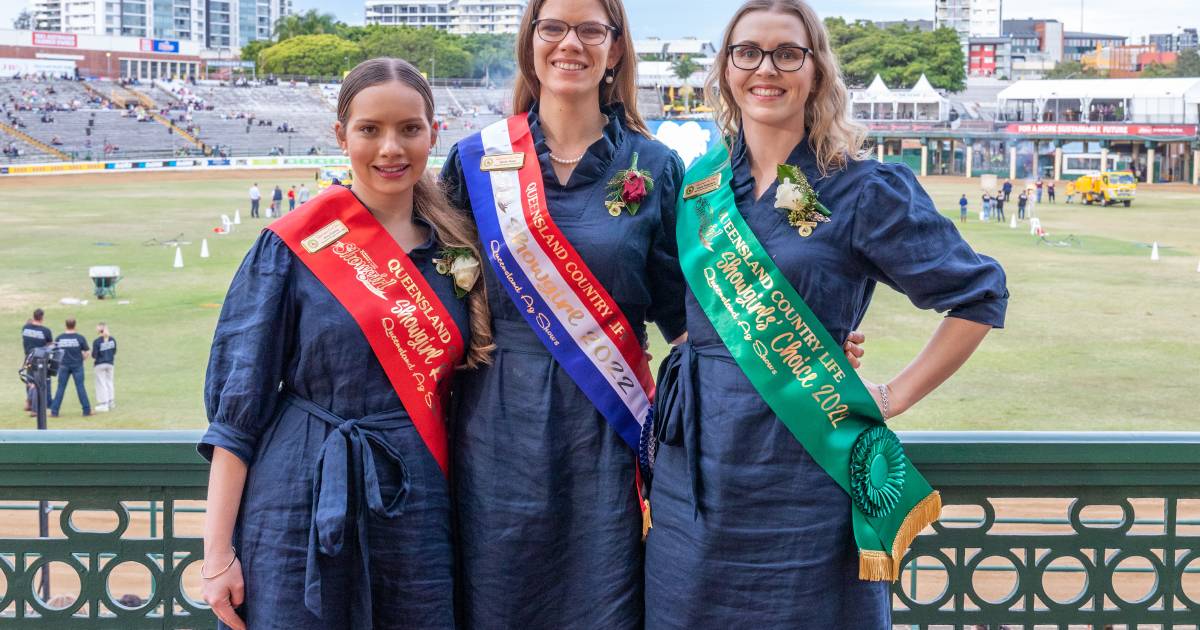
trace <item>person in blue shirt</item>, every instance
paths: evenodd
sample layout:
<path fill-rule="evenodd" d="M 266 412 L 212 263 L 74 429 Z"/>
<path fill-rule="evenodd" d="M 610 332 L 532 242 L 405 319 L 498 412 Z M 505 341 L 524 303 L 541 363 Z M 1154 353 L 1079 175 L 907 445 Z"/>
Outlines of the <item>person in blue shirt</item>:
<path fill-rule="evenodd" d="M 111 336 L 107 326 L 103 321 L 97 324 L 98 337 L 92 343 L 93 350 L 95 386 L 97 398 L 97 404 L 95 408 L 96 412 L 107 412 L 115 407 L 114 368 L 114 361 L 117 350 L 117 344 L 115 338 Z"/>
<path fill-rule="evenodd" d="M 948 313 L 916 359 L 888 383 L 865 384 L 884 418 L 900 415 L 940 385 L 964 363 L 991 329 L 1003 325 L 1008 295 L 1003 270 L 997 262 L 973 251 L 952 222 L 941 215 L 908 166 L 872 161 L 862 150 L 867 131 L 846 118 L 846 91 L 821 18 L 802 0 L 749 0 L 733 15 L 712 71 L 721 99 L 711 101 L 730 148 L 731 189 L 736 207 L 766 253 L 835 341 L 843 342 L 864 317 L 879 283 L 903 293 L 916 307 Z M 861 579 L 857 546 L 852 533 L 850 496 L 791 433 L 736 362 L 690 285 L 685 297 L 688 337 L 665 361 L 656 399 L 659 445 L 650 495 L 654 521 L 646 542 L 646 630 L 722 630 L 729 628 L 891 629 L 891 583 Z M 793 166 L 804 175 L 832 215 L 805 234 L 776 206 L 781 163 Z M 681 237 L 680 248 L 697 246 Z"/>
<path fill-rule="evenodd" d="M 53 335 L 51 330 L 43 324 L 44 314 L 43 309 L 39 308 L 32 313 L 32 318 L 22 327 L 23 357 L 27 357 L 34 349 L 48 345 L 53 342 Z M 32 383 L 27 386 L 25 410 L 32 415 L 36 415 L 35 405 L 38 399 L 36 386 Z"/>
<path fill-rule="evenodd" d="M 960 210 L 960 223 L 965 223 L 967 219 L 968 207 L 968 200 L 966 194 L 963 194 L 959 200 Z"/>
<path fill-rule="evenodd" d="M 63 351 L 62 361 L 58 373 L 58 384 L 57 391 L 51 406 L 51 417 L 58 417 L 64 397 L 68 378 L 73 379 L 78 397 L 85 417 L 91 415 L 91 407 L 84 383 L 84 360 L 90 356 L 90 347 L 86 338 L 75 330 L 76 322 L 75 318 L 70 318 L 65 321 L 65 332 L 55 339 L 56 346 Z"/>
<path fill-rule="evenodd" d="M 291 630 L 399 628 L 434 630 L 455 628 L 453 556 L 449 482 L 418 430 L 358 322 L 334 294 L 276 232 L 268 229 L 260 235 L 232 280 L 215 332 L 205 383 L 205 402 L 210 424 L 198 448 L 211 462 L 205 529 L 204 598 L 220 620 L 218 628 Z M 432 90 L 413 65 L 398 59 L 374 59 L 362 62 L 345 77 L 339 95 L 335 136 L 349 156 L 355 180 L 349 203 L 373 216 L 410 258 L 463 335 L 465 368 L 488 360 L 491 336 L 482 282 L 467 289 L 438 268 L 446 248 L 470 248 L 476 238 L 472 224 L 449 205 L 424 167 L 434 142 Z M 288 218 L 294 220 L 319 209 L 315 199 Z"/>

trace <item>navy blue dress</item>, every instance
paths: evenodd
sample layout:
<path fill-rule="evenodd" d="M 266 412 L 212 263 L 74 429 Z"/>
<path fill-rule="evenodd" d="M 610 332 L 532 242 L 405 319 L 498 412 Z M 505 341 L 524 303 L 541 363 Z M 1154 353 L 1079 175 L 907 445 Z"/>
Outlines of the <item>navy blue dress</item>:
<path fill-rule="evenodd" d="M 245 603 L 239 610 L 250 628 L 311 629 L 344 628 L 454 628 L 453 559 L 448 481 L 414 427 L 356 321 L 276 234 L 265 230 L 244 260 L 229 289 L 216 330 L 207 375 L 205 396 L 210 425 L 199 449 L 209 459 L 215 445 L 231 451 L 250 466 L 233 541 L 243 566 L 246 589 Z M 465 303 L 455 297 L 450 278 L 437 273 L 431 260 L 440 251 L 432 230 L 429 241 L 408 253 L 451 314 L 469 345 L 469 330 Z"/>
<path fill-rule="evenodd" d="M 689 341 L 671 354 L 661 369 L 658 396 L 660 444 L 651 495 L 654 523 L 646 548 L 646 600 L 648 629 L 807 628 L 860 630 L 891 627 L 889 583 L 859 581 L 857 552 L 852 535 L 850 498 L 810 456 L 767 405 L 731 357 L 690 290 L 686 297 Z M 832 222 L 817 225 L 812 235 L 803 239 L 774 205 L 775 185 L 756 201 L 747 150 L 739 140 L 733 151 L 733 186 L 739 210 L 777 265 L 839 344 L 862 321 L 877 281 L 901 291 L 919 308 L 946 311 L 951 316 L 1001 327 L 1007 301 L 1004 272 L 996 262 L 971 250 L 952 223 L 941 216 L 906 166 L 863 160 L 822 180 L 807 142 L 797 147 L 787 162 L 799 165 L 832 213 Z"/>
<path fill-rule="evenodd" d="M 641 628 L 643 615 L 641 518 L 634 483 L 636 457 L 534 334 L 487 264 L 486 280 L 497 348 L 492 365 L 462 376 L 458 390 L 460 405 L 454 419 L 453 475 L 460 561 L 460 620 L 465 628 Z M 528 114 L 552 217 L 644 341 L 646 320 L 654 321 L 668 340 L 684 332 L 683 284 L 674 241 L 674 200 L 684 171 L 679 157 L 664 145 L 623 127 L 623 110 L 612 107 L 603 137 L 590 147 L 564 187 L 557 182 L 536 111 Z M 628 168 L 635 150 L 639 155 L 639 168 L 649 170 L 657 185 L 634 216 L 611 217 L 603 204 L 608 181 L 617 171 Z M 461 208 L 471 208 L 456 147 L 450 154 L 442 177 L 451 198 Z"/>

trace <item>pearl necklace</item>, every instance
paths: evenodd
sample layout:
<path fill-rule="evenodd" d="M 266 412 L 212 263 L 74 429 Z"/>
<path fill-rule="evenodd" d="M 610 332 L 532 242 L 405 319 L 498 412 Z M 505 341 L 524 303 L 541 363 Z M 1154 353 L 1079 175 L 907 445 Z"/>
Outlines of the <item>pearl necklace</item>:
<path fill-rule="evenodd" d="M 581 161 L 586 154 L 586 152 L 577 157 L 573 159 L 563 159 L 556 156 L 551 151 L 549 154 L 550 159 L 554 162 L 563 165 L 572 165 L 576 164 Z"/>

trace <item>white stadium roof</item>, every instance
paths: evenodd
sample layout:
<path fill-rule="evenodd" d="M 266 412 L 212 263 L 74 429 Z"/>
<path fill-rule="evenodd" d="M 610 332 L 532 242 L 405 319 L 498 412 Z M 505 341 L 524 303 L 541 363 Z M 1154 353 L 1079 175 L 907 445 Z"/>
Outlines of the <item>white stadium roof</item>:
<path fill-rule="evenodd" d="M 1081 99 L 1182 98 L 1188 103 L 1200 103 L 1200 77 L 1194 78 L 1137 78 L 1058 80 L 1022 80 L 1003 90 L 997 96 L 998 100 Z"/>

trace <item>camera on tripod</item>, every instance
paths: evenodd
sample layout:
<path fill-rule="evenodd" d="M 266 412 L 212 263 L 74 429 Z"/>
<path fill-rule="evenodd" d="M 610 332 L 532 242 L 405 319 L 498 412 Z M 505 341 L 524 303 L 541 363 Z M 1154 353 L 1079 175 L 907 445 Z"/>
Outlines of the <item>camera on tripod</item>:
<path fill-rule="evenodd" d="M 48 375 L 57 373 L 61 365 L 64 351 L 53 344 L 33 349 L 26 358 L 25 363 L 19 373 L 21 380 L 26 383 L 32 383 L 38 374 Z"/>

